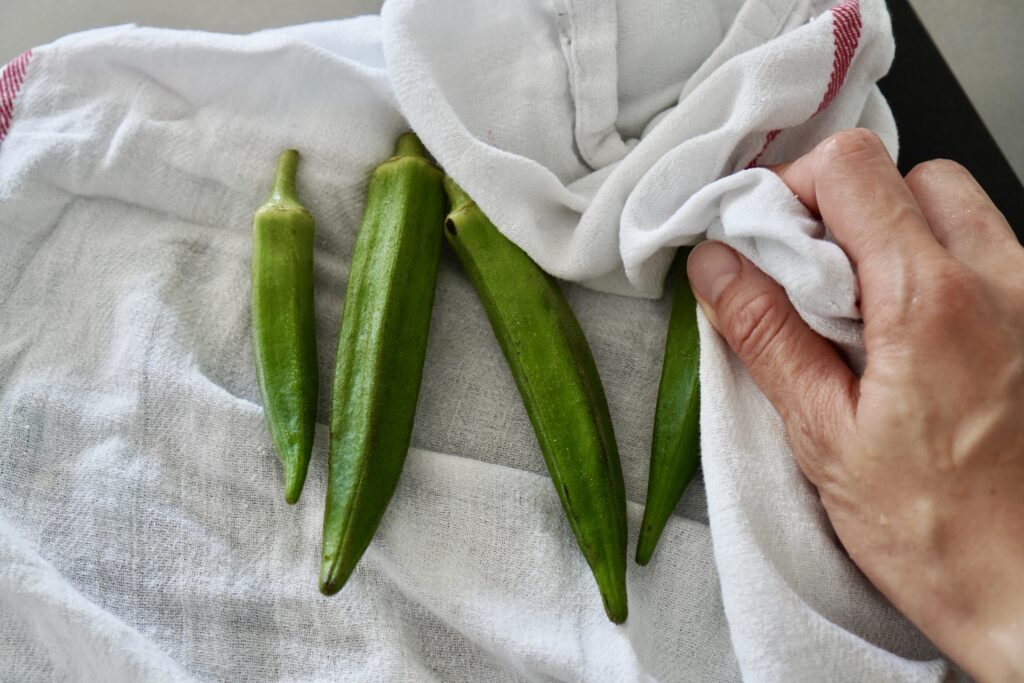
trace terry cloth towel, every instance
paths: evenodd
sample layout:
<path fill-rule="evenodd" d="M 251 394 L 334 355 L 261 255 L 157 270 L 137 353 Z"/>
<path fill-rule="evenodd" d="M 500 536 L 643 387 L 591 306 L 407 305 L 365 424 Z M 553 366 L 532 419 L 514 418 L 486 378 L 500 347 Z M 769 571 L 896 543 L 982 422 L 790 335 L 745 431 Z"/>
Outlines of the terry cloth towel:
<path fill-rule="evenodd" d="M 895 155 L 894 121 L 874 84 L 888 68 L 894 47 L 883 0 L 636 0 L 389 0 L 377 16 L 234 36 L 121 27 L 72 35 L 15 60 L 0 79 L 0 681 L 425 680 L 529 681 L 937 681 L 951 670 L 935 649 L 872 588 L 843 554 L 810 487 L 794 465 L 779 418 L 706 323 L 701 326 L 703 476 L 692 482 L 648 567 L 629 566 L 629 621 L 611 625 L 545 471 L 530 424 L 479 302 L 450 252 L 443 259 L 412 449 L 398 491 L 369 550 L 344 591 L 330 599 L 316 591 L 325 473 L 330 374 L 349 262 L 370 172 L 409 126 L 508 236 L 559 278 L 590 342 L 608 394 L 624 469 L 633 547 L 646 487 L 652 421 L 669 305 L 658 297 L 674 247 L 710 236 L 732 244 L 782 283 L 810 325 L 855 352 L 859 343 L 854 276 L 843 253 L 763 164 L 792 159 L 835 130 L 860 125 L 876 130 Z M 321 376 L 318 443 L 302 500 L 291 508 L 282 501 L 281 474 L 265 426 L 253 367 L 249 307 L 250 221 L 270 184 L 276 154 L 290 146 L 302 151 L 298 191 L 318 221 L 315 282 Z"/>

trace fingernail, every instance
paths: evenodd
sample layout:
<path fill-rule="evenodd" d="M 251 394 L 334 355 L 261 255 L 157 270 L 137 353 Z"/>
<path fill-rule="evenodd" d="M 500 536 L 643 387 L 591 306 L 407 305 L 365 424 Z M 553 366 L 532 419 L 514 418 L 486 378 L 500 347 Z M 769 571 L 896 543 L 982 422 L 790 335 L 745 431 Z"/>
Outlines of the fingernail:
<path fill-rule="evenodd" d="M 736 278 L 741 269 L 741 263 L 735 252 L 720 242 L 706 241 L 699 245 L 690 253 L 687 264 L 687 273 L 696 295 L 711 305 L 715 306 L 724 289 Z"/>

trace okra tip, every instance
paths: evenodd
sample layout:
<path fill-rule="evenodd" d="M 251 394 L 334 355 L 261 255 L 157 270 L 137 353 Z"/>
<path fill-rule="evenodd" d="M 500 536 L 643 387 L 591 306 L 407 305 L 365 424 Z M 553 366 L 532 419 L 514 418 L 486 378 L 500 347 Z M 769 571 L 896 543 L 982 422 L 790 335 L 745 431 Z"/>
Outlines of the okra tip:
<path fill-rule="evenodd" d="M 299 471 L 299 468 L 290 469 L 286 468 L 285 473 L 285 500 L 289 505 L 294 504 L 299 500 L 303 489 L 306 471 Z"/>
<path fill-rule="evenodd" d="M 343 588 L 355 566 L 343 566 L 339 563 L 323 561 L 319 578 L 319 589 L 322 594 L 326 596 L 330 596 L 335 594 Z"/>
<path fill-rule="evenodd" d="M 656 546 L 660 537 L 660 531 L 656 532 L 646 525 L 640 530 L 636 551 L 635 560 L 638 565 L 644 566 L 648 564 L 652 557 Z"/>
<path fill-rule="evenodd" d="M 618 586 L 612 594 L 603 589 L 600 591 L 605 611 L 607 616 L 611 622 L 620 625 L 626 622 L 628 615 L 628 607 L 625 589 L 623 584 L 620 591 Z"/>

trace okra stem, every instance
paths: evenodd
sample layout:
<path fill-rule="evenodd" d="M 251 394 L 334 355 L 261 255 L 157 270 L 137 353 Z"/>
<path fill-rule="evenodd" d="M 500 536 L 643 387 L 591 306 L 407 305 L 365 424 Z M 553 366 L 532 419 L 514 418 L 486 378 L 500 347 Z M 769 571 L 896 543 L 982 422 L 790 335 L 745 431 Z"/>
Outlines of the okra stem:
<path fill-rule="evenodd" d="M 416 134 L 411 132 L 407 132 L 400 135 L 396 143 L 394 157 L 418 157 L 430 161 L 430 156 L 425 147 Z"/>
<path fill-rule="evenodd" d="M 290 149 L 283 151 L 279 157 L 273 186 L 267 203 L 283 206 L 301 206 L 297 197 L 296 184 L 297 170 L 299 159 L 298 150 Z"/>
<path fill-rule="evenodd" d="M 450 208 L 450 212 L 453 213 L 465 207 L 473 202 L 472 198 L 450 177 L 446 175 L 444 179 L 444 186 L 449 200 Z"/>

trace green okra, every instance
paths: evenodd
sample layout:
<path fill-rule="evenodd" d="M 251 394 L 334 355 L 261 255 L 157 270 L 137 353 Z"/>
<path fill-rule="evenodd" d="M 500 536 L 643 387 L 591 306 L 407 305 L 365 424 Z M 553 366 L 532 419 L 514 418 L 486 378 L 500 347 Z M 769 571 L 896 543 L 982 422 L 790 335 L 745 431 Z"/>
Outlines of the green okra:
<path fill-rule="evenodd" d="M 452 209 L 445 222 L 446 238 L 459 258 L 482 303 L 517 384 L 553 482 L 578 543 L 596 579 L 608 618 L 619 624 L 627 619 L 626 564 L 627 524 L 623 478 L 607 402 L 591 351 L 577 320 L 555 280 L 540 269 L 531 258 L 498 231 L 482 211 L 450 178 L 444 179 Z"/>
<path fill-rule="evenodd" d="M 673 270 L 673 298 L 655 414 L 647 496 L 636 552 L 636 562 L 642 566 L 649 562 L 666 524 L 699 465 L 699 339 L 696 317 L 697 306 L 685 269 L 689 248 L 681 250 Z"/>
<path fill-rule="evenodd" d="M 398 139 L 395 156 L 379 165 L 371 176 L 364 216 L 353 254 L 344 305 L 335 368 L 330 425 L 329 473 L 324 522 L 320 590 L 329 596 L 342 588 L 370 543 L 398 483 L 410 442 L 425 355 L 441 246 L 445 205 L 441 171 L 431 161 L 417 136 L 407 132 Z"/>
<path fill-rule="evenodd" d="M 252 320 L 256 369 L 269 431 L 284 470 L 286 502 L 293 503 L 298 500 L 305 480 L 314 439 L 317 398 L 316 328 L 313 289 L 314 218 L 299 202 L 296 193 L 296 173 L 299 156 L 296 150 L 287 150 L 280 155 L 272 191 L 265 203 L 256 211 L 253 222 L 252 284 Z"/>

